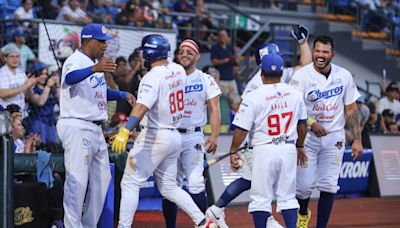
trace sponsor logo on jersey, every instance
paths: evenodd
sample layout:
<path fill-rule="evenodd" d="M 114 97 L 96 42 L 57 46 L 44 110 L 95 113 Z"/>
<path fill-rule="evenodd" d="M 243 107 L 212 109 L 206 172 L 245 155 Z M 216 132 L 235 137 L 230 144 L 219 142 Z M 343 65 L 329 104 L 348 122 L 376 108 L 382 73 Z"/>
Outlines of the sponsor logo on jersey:
<path fill-rule="evenodd" d="M 196 92 L 202 91 L 203 89 L 203 85 L 201 84 L 196 84 L 194 85 L 189 85 L 185 87 L 185 93 Z"/>
<path fill-rule="evenodd" d="M 185 99 L 185 106 L 196 106 L 197 105 L 197 101 L 196 103 L 195 99 L 190 99 L 192 100 L 188 99 Z"/>
<path fill-rule="evenodd" d="M 144 46 L 145 47 L 151 48 L 155 48 L 156 50 L 157 46 L 156 44 L 145 43 Z"/>
<path fill-rule="evenodd" d="M 106 105 L 105 102 L 101 101 L 103 102 L 99 102 L 97 106 L 99 110 L 103 111 L 104 110 L 106 109 Z"/>
<path fill-rule="evenodd" d="M 299 84 L 300 83 L 296 80 L 292 79 L 289 84 L 294 86 L 298 86 Z"/>
<path fill-rule="evenodd" d="M 268 101 L 271 100 L 285 97 L 291 94 L 289 93 L 291 92 L 288 92 L 282 93 L 278 91 L 277 93 L 276 91 L 276 95 L 266 97 L 265 99 Z"/>
<path fill-rule="evenodd" d="M 369 173 L 368 174 L 369 163 L 371 162 L 367 161 L 358 161 L 354 162 L 348 161 L 350 162 L 343 162 L 340 173 L 340 178 L 363 178 L 368 177 Z"/>
<path fill-rule="evenodd" d="M 276 145 L 281 143 L 285 141 L 289 138 L 287 135 L 281 135 L 281 136 L 273 138 L 272 139 L 272 143 Z"/>
<path fill-rule="evenodd" d="M 183 115 L 180 113 L 179 115 L 173 116 L 172 117 L 173 119 L 173 123 L 175 123 L 179 121 L 183 118 Z"/>
<path fill-rule="evenodd" d="M 341 85 L 334 88 L 324 91 L 320 91 L 319 89 L 315 90 L 312 91 L 307 94 L 307 100 L 311 102 L 317 101 L 321 99 L 328 99 L 332 97 L 340 95 L 343 91 L 343 86 Z"/>
<path fill-rule="evenodd" d="M 95 98 L 104 99 L 105 97 L 104 93 L 100 91 L 96 91 Z"/>
<path fill-rule="evenodd" d="M 335 104 L 314 104 L 312 110 L 315 111 L 334 111 L 338 109 L 338 106 Z"/>
<path fill-rule="evenodd" d="M 334 116 L 335 115 L 329 115 L 319 114 L 318 116 L 317 114 L 315 119 L 317 122 L 324 123 L 333 122 Z"/>
<path fill-rule="evenodd" d="M 166 80 L 170 79 L 175 77 L 177 75 L 172 74 L 170 75 L 168 75 L 164 77 Z"/>
<path fill-rule="evenodd" d="M 202 82 L 203 81 L 199 78 L 196 79 L 192 80 L 191 79 L 190 83 L 194 84 L 198 83 L 197 84 Z"/>
<path fill-rule="evenodd" d="M 89 78 L 90 86 L 93 88 L 95 88 L 102 85 L 106 84 L 106 82 L 104 76 L 99 76 L 93 75 Z"/>
<path fill-rule="evenodd" d="M 338 141 L 335 145 L 339 150 L 343 147 L 343 142 L 342 141 Z"/>
<path fill-rule="evenodd" d="M 175 81 L 171 82 L 173 83 L 169 83 L 169 89 L 172 89 L 177 87 L 181 85 L 182 83 L 183 85 L 183 81 L 182 80 L 179 80 Z"/>

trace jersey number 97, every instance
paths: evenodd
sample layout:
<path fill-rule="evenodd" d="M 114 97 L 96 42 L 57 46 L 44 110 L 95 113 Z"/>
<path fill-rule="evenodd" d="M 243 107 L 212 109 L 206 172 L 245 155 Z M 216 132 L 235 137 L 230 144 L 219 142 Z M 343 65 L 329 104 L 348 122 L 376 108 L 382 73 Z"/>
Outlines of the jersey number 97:
<path fill-rule="evenodd" d="M 294 112 L 285 112 L 280 115 L 278 114 L 272 114 L 267 117 L 269 130 L 268 128 L 268 134 L 271 136 L 276 136 L 281 134 L 281 121 L 286 121 L 282 124 L 285 124 L 284 130 L 284 134 L 288 133 L 287 132 L 292 119 L 293 113 Z"/>
<path fill-rule="evenodd" d="M 179 91 L 170 93 L 169 98 L 170 106 L 170 110 L 171 114 L 174 114 L 178 109 L 178 111 L 182 111 L 184 108 L 184 95 L 183 90 L 177 90 Z"/>

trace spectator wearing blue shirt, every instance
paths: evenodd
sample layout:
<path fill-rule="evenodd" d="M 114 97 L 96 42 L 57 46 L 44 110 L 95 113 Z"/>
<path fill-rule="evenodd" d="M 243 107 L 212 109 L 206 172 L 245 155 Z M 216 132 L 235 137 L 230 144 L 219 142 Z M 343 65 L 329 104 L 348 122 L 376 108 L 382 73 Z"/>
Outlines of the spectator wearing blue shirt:
<path fill-rule="evenodd" d="M 230 44 L 230 39 L 228 35 L 226 30 L 219 30 L 217 34 L 217 44 L 213 45 L 210 50 L 211 54 L 211 58 L 213 65 L 220 73 L 220 81 L 219 85 L 223 93 L 227 94 L 230 90 L 235 99 L 239 97 L 239 95 L 236 81 L 235 80 L 233 72 L 233 67 L 239 63 L 238 58 L 235 53 L 234 47 Z"/>
<path fill-rule="evenodd" d="M 32 72 L 34 77 L 38 78 L 38 83 L 28 92 L 29 96 L 29 115 L 26 120 L 27 124 L 27 133 L 39 133 L 41 137 L 41 141 L 44 143 L 58 143 L 57 134 L 55 125 L 56 121 L 56 117 L 54 111 L 54 106 L 58 103 L 59 99 L 60 91 L 59 87 L 60 83 L 60 79 L 56 76 L 48 78 L 47 66 L 40 62 L 32 65 Z"/>

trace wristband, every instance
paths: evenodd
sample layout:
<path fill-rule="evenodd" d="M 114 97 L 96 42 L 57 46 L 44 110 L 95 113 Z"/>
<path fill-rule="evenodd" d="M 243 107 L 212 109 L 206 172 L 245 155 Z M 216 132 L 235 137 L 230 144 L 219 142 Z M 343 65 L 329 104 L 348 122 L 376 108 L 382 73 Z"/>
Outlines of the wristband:
<path fill-rule="evenodd" d="M 296 148 L 304 148 L 304 145 L 300 145 L 296 144 Z"/>
<path fill-rule="evenodd" d="M 310 117 L 308 117 L 307 120 L 307 124 L 308 126 L 312 126 L 312 124 L 316 122 L 315 120 Z"/>
<path fill-rule="evenodd" d="M 133 115 L 129 116 L 128 122 L 125 124 L 125 128 L 129 130 L 130 131 L 134 130 L 133 129 L 136 125 L 138 121 L 138 118 L 135 116 L 131 116 Z"/>

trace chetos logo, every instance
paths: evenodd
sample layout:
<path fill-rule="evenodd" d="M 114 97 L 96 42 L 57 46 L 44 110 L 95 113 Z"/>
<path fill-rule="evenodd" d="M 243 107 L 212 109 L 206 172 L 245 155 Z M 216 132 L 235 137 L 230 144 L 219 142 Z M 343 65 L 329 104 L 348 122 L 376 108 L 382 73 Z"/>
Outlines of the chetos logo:
<path fill-rule="evenodd" d="M 203 85 L 201 84 L 196 84 L 194 85 L 189 85 L 185 87 L 185 93 L 195 92 L 202 91 L 203 89 Z"/>
<path fill-rule="evenodd" d="M 327 99 L 338 95 L 342 93 L 343 91 L 343 87 L 342 85 L 332 89 L 324 91 L 316 90 L 314 90 L 308 93 L 307 98 L 307 100 L 312 102 L 321 99 Z"/>

